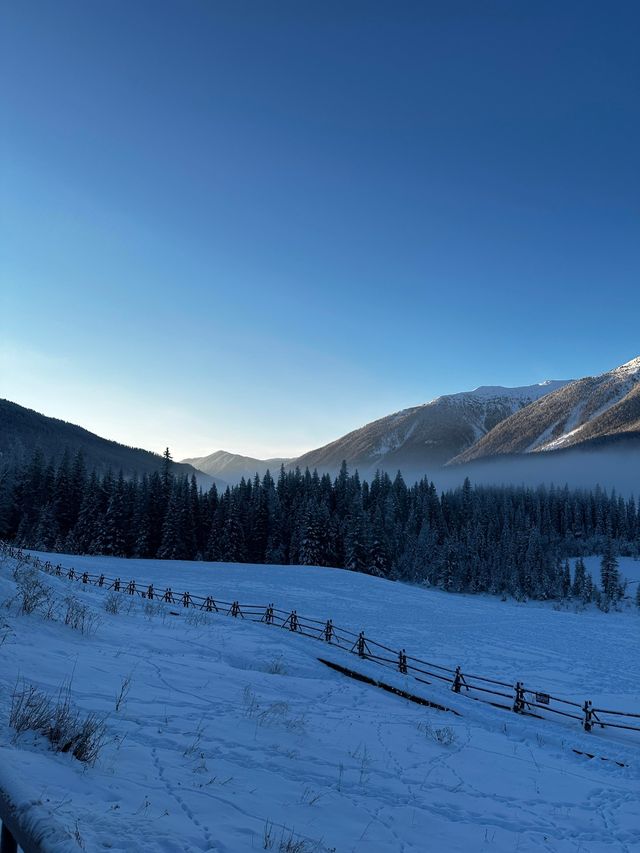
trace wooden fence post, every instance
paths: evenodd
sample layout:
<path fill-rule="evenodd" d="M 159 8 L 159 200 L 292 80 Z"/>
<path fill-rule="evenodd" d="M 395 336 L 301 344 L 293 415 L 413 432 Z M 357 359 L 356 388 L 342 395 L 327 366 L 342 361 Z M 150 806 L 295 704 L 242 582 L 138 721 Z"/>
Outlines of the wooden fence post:
<path fill-rule="evenodd" d="M 457 666 L 455 672 L 454 680 L 453 681 L 452 688 L 453 692 L 460 693 L 462 681 L 461 670 L 460 666 Z"/>
<path fill-rule="evenodd" d="M 513 706 L 512 710 L 517 713 L 523 713 L 525 708 L 524 692 L 524 688 L 522 683 L 518 681 L 515 686 L 515 697 Z"/>
<path fill-rule="evenodd" d="M 585 700 L 584 704 L 583 709 L 584 714 L 583 727 L 586 732 L 592 732 L 592 714 L 593 716 L 592 704 L 589 700 Z"/>
<path fill-rule="evenodd" d="M 329 643 L 333 642 L 332 641 L 333 629 L 333 625 L 332 620 L 328 619 L 326 623 L 324 631 L 324 640 Z"/>
<path fill-rule="evenodd" d="M 398 664 L 400 673 L 406 674 L 408 670 L 407 665 L 407 658 L 404 648 L 399 653 L 399 659 Z"/>
<path fill-rule="evenodd" d="M 366 646 L 365 645 L 365 637 L 364 632 L 360 632 L 357 642 L 357 652 L 360 657 L 363 658 L 366 656 L 365 651 Z"/>

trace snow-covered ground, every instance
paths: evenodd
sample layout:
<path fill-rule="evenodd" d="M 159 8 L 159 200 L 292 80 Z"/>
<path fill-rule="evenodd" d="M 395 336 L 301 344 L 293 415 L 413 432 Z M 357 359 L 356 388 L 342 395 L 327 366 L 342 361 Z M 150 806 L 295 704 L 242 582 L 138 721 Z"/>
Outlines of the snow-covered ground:
<path fill-rule="evenodd" d="M 309 639 L 279 629 L 216 615 L 195 617 L 179 608 L 156 605 L 151 614 L 142 599 L 123 596 L 120 614 L 105 613 L 106 591 L 43 575 L 61 601 L 70 593 L 100 615 L 100 625 L 89 637 L 39 615 L 18 616 L 12 608 L 0 610 L 0 656 L 0 782 L 11 781 L 24 808 L 50 809 L 57 824 L 87 850 L 145 851 L 262 850 L 269 835 L 278 851 L 281 838 L 307 841 L 298 851 L 559 851 L 633 851 L 640 848 L 640 734 L 584 733 L 577 723 L 537 721 L 464 699 L 443 688 L 421 685 Z M 333 569 L 159 562 L 52 556 L 55 563 L 193 593 L 281 607 L 334 622 L 433 661 L 509 681 L 517 678 L 568 698 L 637 711 L 640 704 L 640 616 L 636 613 L 573 612 L 482 597 L 447 595 Z M 44 738 L 26 733 L 15 742 L 7 721 L 12 691 L 18 675 L 52 694 L 71 676 L 74 701 L 83 710 L 104 713 L 110 738 L 93 768 L 48 749 Z M 425 708 L 342 676 L 317 662 L 321 654 L 458 709 L 460 716 Z M 9 559 L 0 568 L 0 602 L 15 592 Z M 621 560 L 623 573 L 638 580 L 638 563 Z M 128 676 L 131 689 L 118 711 L 115 699 Z M 573 750 L 595 754 L 593 760 Z"/>

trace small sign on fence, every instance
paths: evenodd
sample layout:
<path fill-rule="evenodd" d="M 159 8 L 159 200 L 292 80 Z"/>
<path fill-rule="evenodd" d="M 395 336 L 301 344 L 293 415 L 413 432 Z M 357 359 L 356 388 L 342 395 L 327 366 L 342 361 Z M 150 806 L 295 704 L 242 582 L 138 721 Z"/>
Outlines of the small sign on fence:
<path fill-rule="evenodd" d="M 550 701 L 550 695 L 546 693 L 542 693 L 536 692 L 535 697 L 536 703 L 540 704 L 549 705 Z"/>

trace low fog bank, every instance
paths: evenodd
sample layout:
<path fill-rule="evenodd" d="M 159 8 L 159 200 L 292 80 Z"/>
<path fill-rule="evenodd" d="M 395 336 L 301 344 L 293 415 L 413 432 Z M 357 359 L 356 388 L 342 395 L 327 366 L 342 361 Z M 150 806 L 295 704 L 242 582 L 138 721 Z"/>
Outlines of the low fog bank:
<path fill-rule="evenodd" d="M 606 447 L 595 443 L 584 449 L 575 448 L 568 450 L 497 457 L 444 468 L 427 468 L 405 465 L 400 469 L 405 482 L 410 485 L 426 476 L 435 483 L 439 491 L 451 489 L 461 486 L 467 476 L 474 485 L 506 485 L 536 487 L 541 485 L 577 488 L 592 490 L 598 485 L 609 492 L 613 489 L 626 498 L 631 496 L 640 497 L 640 439 L 620 441 Z M 373 468 L 358 468 L 362 479 L 371 482 L 377 470 Z M 338 468 L 318 466 L 319 474 L 328 473 L 333 477 L 337 476 Z M 381 465 L 379 470 L 385 470 L 393 480 L 399 467 Z M 355 466 L 349 465 L 350 474 L 356 470 Z M 278 471 L 271 471 L 272 476 L 277 479 Z"/>
<path fill-rule="evenodd" d="M 550 454 L 544 453 L 496 458 L 438 470 L 428 475 L 435 483 L 439 490 L 446 490 L 461 485 L 467 476 L 474 485 L 522 485 L 534 487 L 544 484 L 577 488 L 594 489 L 597 484 L 608 491 L 614 490 L 626 497 L 640 495 L 640 447 L 629 450 L 570 451 Z M 410 482 L 414 481 L 416 472 L 410 472 L 409 476 L 403 472 L 403 476 Z"/>

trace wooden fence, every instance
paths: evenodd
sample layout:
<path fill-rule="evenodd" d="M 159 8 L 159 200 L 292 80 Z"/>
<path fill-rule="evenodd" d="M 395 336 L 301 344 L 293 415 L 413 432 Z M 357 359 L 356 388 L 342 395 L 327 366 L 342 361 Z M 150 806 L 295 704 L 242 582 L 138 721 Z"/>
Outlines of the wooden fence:
<path fill-rule="evenodd" d="M 626 730 L 640 733 L 640 714 L 596 707 L 589 699 L 581 703 L 557 696 L 541 688 L 528 686 L 522 681 L 506 681 L 462 671 L 460 666 L 448 667 L 408 654 L 405 649 L 395 649 L 358 632 L 336 626 L 331 619 L 323 620 L 299 615 L 296 609 L 290 611 L 279 609 L 275 605 L 243 604 L 236 600 L 229 602 L 210 595 L 194 595 L 187 591 L 176 594 L 170 586 L 162 589 L 152 584 L 140 584 L 133 580 L 124 580 L 63 567 L 2 543 L 0 552 L 56 576 L 128 595 L 179 606 L 263 623 L 316 639 L 413 678 L 423 684 L 446 684 L 456 694 L 521 714 L 547 720 L 548 715 L 576 720 L 586 732 L 606 728 Z"/>

